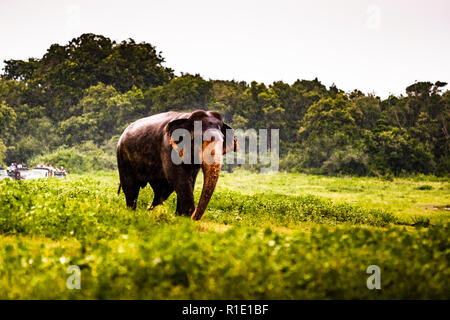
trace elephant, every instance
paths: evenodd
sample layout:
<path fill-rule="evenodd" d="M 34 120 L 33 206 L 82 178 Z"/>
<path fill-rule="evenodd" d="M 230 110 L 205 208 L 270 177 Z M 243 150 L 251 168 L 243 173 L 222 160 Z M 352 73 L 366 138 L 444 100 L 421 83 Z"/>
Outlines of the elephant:
<path fill-rule="evenodd" d="M 200 220 L 203 215 L 215 189 L 221 169 L 224 153 L 237 150 L 237 141 L 232 128 L 225 123 L 221 114 L 215 111 L 196 110 L 190 113 L 176 112 L 172 111 L 153 115 L 136 121 L 127 127 L 119 139 L 117 146 L 117 160 L 120 182 L 118 192 L 122 189 L 125 195 L 127 207 L 135 210 L 140 189 L 145 187 L 149 183 L 154 192 L 154 198 L 148 209 L 150 210 L 162 203 L 175 191 L 177 195 L 176 215 L 190 216 L 194 220 Z M 196 179 L 200 168 L 203 170 L 204 180 L 202 191 L 197 207 L 195 209 L 193 193 Z M 190 148 L 179 148 L 182 142 L 187 142 L 196 140 L 194 133 L 201 133 L 201 145 L 193 143 Z M 175 142 L 172 135 L 177 129 L 182 129 L 189 133 L 189 136 L 185 135 L 181 141 Z M 173 160 L 174 154 L 184 157 L 180 164 Z M 205 154 L 206 150 L 210 151 L 209 162 Z M 200 124 L 201 124 L 201 131 L 196 131 Z M 198 161 L 193 161 L 195 157 Z"/>

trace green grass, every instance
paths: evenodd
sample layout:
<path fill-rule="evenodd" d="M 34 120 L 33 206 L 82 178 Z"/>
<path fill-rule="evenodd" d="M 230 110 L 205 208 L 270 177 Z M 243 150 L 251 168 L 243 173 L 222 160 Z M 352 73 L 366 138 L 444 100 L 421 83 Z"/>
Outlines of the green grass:
<path fill-rule="evenodd" d="M 202 221 L 196 222 L 175 215 L 175 194 L 165 204 L 150 212 L 145 209 L 153 197 L 150 187 L 142 189 L 136 212 L 126 208 L 123 194 L 117 197 L 118 175 L 112 172 L 70 176 L 65 180 L 54 179 L 34 181 L 0 182 L 0 299 L 292 299 L 332 299 L 427 298 L 450 299 L 450 250 L 448 216 L 449 182 L 431 177 L 387 180 L 371 178 L 335 178 L 297 174 L 282 174 L 262 175 L 240 171 L 232 174 L 223 173 Z M 368 290 L 366 268 L 373 263 L 381 267 L 382 290 Z M 81 269 L 81 290 L 69 290 L 66 286 L 68 265 L 78 265 Z M 201 176 L 195 192 L 197 200 L 201 190 Z M 424 203 L 439 208 L 429 210 Z"/>
<path fill-rule="evenodd" d="M 336 203 L 346 203 L 355 204 L 366 209 L 381 209 L 393 214 L 400 219 L 408 220 L 414 217 L 424 217 L 434 220 L 448 220 L 450 216 L 450 183 L 448 178 L 438 178 L 430 176 L 417 176 L 413 178 L 395 178 L 391 181 L 377 178 L 365 177 L 335 177 L 288 173 L 280 173 L 263 175 L 242 171 L 231 175 L 224 175 L 218 187 L 219 190 L 233 190 L 248 195 L 260 193 L 275 193 L 293 196 L 302 195 L 312 195 L 329 199 Z"/>

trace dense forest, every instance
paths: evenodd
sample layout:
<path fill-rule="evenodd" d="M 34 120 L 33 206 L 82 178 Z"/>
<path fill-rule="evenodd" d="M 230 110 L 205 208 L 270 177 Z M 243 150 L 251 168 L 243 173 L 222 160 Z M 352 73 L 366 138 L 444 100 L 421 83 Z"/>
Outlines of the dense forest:
<path fill-rule="evenodd" d="M 398 175 L 418 173 L 446 175 L 450 172 L 449 128 L 450 120 L 450 90 L 445 90 L 446 82 L 417 82 L 406 87 L 406 96 L 391 96 L 385 99 L 359 91 L 345 92 L 332 85 L 329 89 L 318 80 L 298 80 L 291 85 L 280 81 L 267 86 L 261 83 L 214 80 L 205 80 L 200 75 L 184 74 L 176 76 L 171 68 L 164 66 L 164 59 L 152 44 L 137 43 L 131 39 L 118 43 L 100 35 L 84 34 L 65 45 L 53 44 L 42 57 L 24 60 L 7 60 L 0 80 L 0 163 L 23 162 L 31 164 L 43 161 L 65 164 L 72 171 L 115 167 L 115 147 L 118 138 L 127 125 L 139 118 L 170 110 L 210 109 L 220 111 L 232 128 L 280 128 L 280 170 L 326 174 L 387 175 Z"/>

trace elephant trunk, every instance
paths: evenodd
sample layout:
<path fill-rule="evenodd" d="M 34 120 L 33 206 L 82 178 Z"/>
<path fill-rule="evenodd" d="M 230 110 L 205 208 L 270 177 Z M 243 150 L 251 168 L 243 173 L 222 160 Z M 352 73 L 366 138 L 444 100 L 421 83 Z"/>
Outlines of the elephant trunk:
<path fill-rule="evenodd" d="M 191 219 L 196 220 L 200 220 L 202 217 L 211 198 L 218 180 L 221 170 L 223 157 L 222 152 L 222 141 L 208 143 L 206 147 L 207 148 L 203 148 L 203 154 L 205 154 L 209 148 L 210 152 L 208 157 L 202 156 L 202 168 L 204 180 L 201 194 L 200 199 L 196 208 L 191 217 Z"/>

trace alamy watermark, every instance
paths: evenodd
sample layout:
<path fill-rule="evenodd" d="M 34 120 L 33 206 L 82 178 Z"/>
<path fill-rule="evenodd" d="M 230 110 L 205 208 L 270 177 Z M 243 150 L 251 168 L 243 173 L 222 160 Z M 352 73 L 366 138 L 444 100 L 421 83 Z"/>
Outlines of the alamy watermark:
<path fill-rule="evenodd" d="M 380 28 L 381 24 L 381 10 L 379 6 L 375 4 L 368 7 L 367 6 L 366 12 L 367 16 L 366 23 L 366 27 L 369 29 L 375 30 Z"/>
<path fill-rule="evenodd" d="M 81 25 L 81 10 L 79 5 L 70 5 L 66 7 L 66 26 L 70 29 L 78 29 Z"/>
<path fill-rule="evenodd" d="M 172 148 L 171 159 L 174 164 L 201 164 L 206 162 L 208 164 L 218 163 L 235 164 L 261 164 L 261 173 L 276 172 L 279 168 L 279 129 L 259 129 L 257 132 L 254 128 L 245 130 L 241 129 L 234 130 L 228 129 L 223 132 L 218 129 L 209 129 L 202 131 L 202 121 L 195 121 L 193 133 L 186 129 L 180 128 L 175 129 L 171 134 L 171 140 Z"/>
<path fill-rule="evenodd" d="M 70 265 L 67 269 L 66 273 L 70 274 L 71 275 L 67 278 L 66 283 L 67 288 L 71 290 L 76 289 L 81 289 L 81 271 L 79 266 L 75 265 Z"/>
<path fill-rule="evenodd" d="M 381 288 L 381 270 L 379 266 L 375 265 L 369 265 L 366 271 L 367 274 L 371 274 L 368 278 L 366 283 L 369 290 L 373 290 L 375 289 L 380 290 Z"/>

